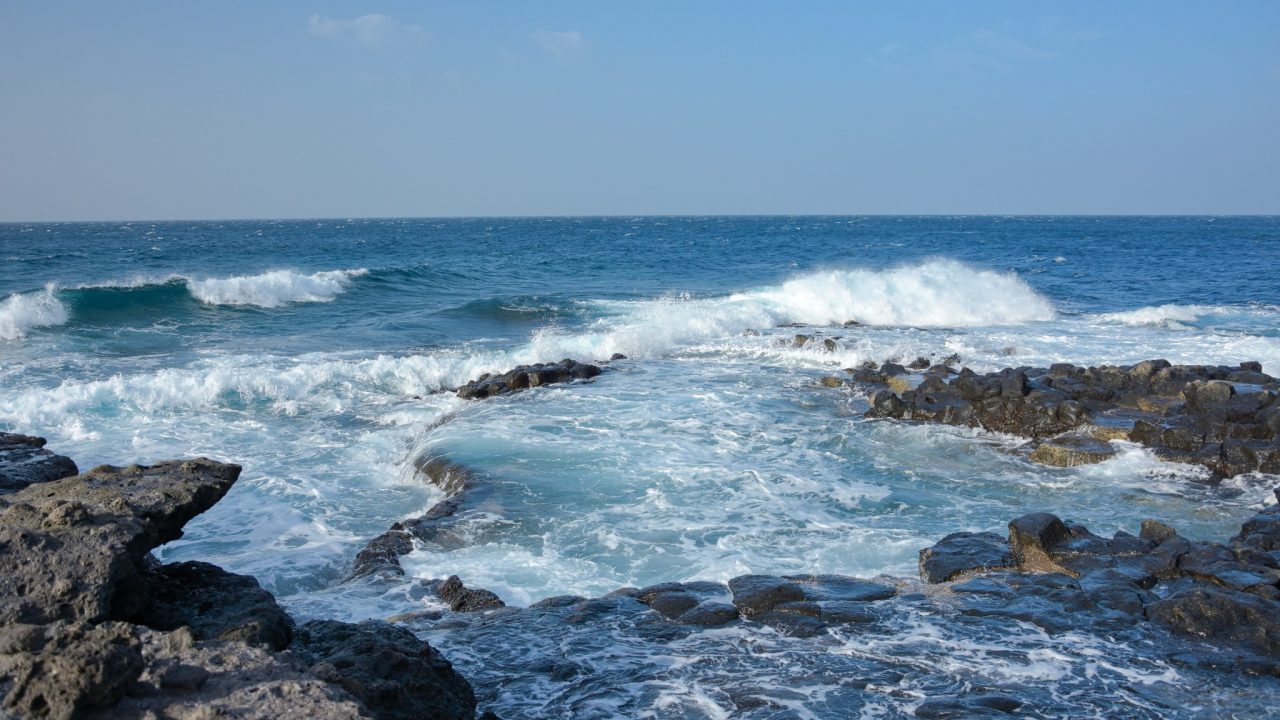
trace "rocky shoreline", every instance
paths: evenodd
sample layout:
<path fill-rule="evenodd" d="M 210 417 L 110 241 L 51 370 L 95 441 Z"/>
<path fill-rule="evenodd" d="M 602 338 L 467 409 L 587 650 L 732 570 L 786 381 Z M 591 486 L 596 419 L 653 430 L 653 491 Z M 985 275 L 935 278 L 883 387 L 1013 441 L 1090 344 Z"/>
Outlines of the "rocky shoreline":
<path fill-rule="evenodd" d="M 0 551 L 5 571 L 0 582 L 0 687 L 5 715 L 25 718 L 136 717 L 162 718 L 249 717 L 376 718 L 475 718 L 475 698 L 470 686 L 435 649 L 402 628 L 376 621 L 354 624 L 315 620 L 298 626 L 253 578 L 229 573 L 207 562 L 160 564 L 149 551 L 182 535 L 182 525 L 220 500 L 238 479 L 240 467 L 199 458 L 150 466 L 98 467 L 85 473 L 31 484 L 26 488 L 0 496 Z M 38 459 L 49 474 L 63 473 L 70 468 L 51 453 Z M 31 458 L 17 468 L 30 478 Z M 0 463 L 0 476 L 6 476 L 11 466 Z"/>
<path fill-rule="evenodd" d="M 847 369 L 850 379 L 832 378 L 828 385 L 854 384 L 868 394 L 868 416 L 973 427 L 1032 439 L 1026 450 L 1034 461 L 1063 466 L 1100 462 L 1114 454 L 1107 441 L 1126 440 L 1148 446 L 1162 460 L 1206 466 L 1218 479 L 1251 472 L 1280 474 L 1280 380 L 1262 372 L 1261 364 L 1247 361 L 1237 366 L 1174 365 L 1158 358 L 1127 366 L 1082 367 L 1060 362 L 1047 368 L 1017 367 L 979 375 L 966 367 L 956 372 L 953 361 L 935 364 L 922 357 L 908 367 L 894 362 Z"/>
<path fill-rule="evenodd" d="M 358 552 L 346 583 L 417 580 L 448 610 L 417 610 L 387 621 L 296 623 L 254 579 L 201 562 L 161 564 L 150 551 L 181 536 L 184 524 L 222 499 L 239 477 L 240 467 L 202 458 L 79 473 L 74 461 L 46 450 L 41 438 L 0 433 L 0 554 L 6 571 L 0 585 L 0 689 L 6 714 L 21 718 L 152 717 L 475 718 L 479 706 L 495 702 L 512 669 L 499 657 L 467 668 L 485 679 L 473 687 L 423 635 L 445 631 L 450 647 L 471 658 L 467 643 L 491 633 L 556 635 L 595 625 L 656 646 L 678 641 L 707 643 L 727 657 L 740 652 L 729 630 L 763 642 L 775 636 L 798 642 L 885 632 L 922 613 L 1000 633 L 1031 625 L 1050 636 L 1085 631 L 1148 643 L 1164 662 L 1198 670 L 1280 678 L 1280 503 L 1260 511 L 1224 542 L 1192 541 L 1155 519 L 1106 539 L 1046 511 L 1012 519 L 1006 537 L 988 532 L 955 532 L 919 552 L 920 579 L 823 575 L 744 575 L 727 581 L 675 583 L 620 589 L 596 599 L 564 595 L 516 609 L 458 577 L 408 579 L 398 559 L 419 544 L 447 540 L 459 514 L 488 492 L 480 478 L 444 457 L 418 460 L 418 473 L 446 496 L 419 518 L 397 523 Z M 980 375 L 948 361 L 857 368 L 832 385 L 858 384 L 869 391 L 869 416 L 970 426 L 1030 437 L 1041 462 L 1072 465 L 1095 444 L 1120 437 L 1152 447 L 1160 457 L 1205 465 L 1220 476 L 1278 471 L 1279 383 L 1253 362 L 1236 367 L 1176 366 L 1158 360 L 1125 367 L 1018 368 Z M 1008 687 L 935 696 L 913 707 L 919 717 L 1000 717 L 1037 705 Z M 457 391 L 473 400 L 601 374 L 598 366 L 565 361 L 478 379 Z M 585 658 L 565 658 L 564 663 L 520 669 L 538 678 L 583 678 L 592 672 Z M 745 714 L 770 711 L 770 703 L 748 693 L 734 703 Z"/>

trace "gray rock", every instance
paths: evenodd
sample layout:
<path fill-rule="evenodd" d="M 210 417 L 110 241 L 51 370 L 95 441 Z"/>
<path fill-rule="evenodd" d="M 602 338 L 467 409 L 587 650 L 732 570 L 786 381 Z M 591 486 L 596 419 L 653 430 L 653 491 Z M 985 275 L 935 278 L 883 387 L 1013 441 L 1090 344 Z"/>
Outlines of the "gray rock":
<path fill-rule="evenodd" d="M 0 623 L 45 623 L 63 620 L 96 622 L 130 616 L 145 606 L 147 589 L 144 560 L 151 549 L 180 537 L 183 524 L 221 499 L 239 476 L 240 467 L 203 459 L 162 463 L 150 467 L 134 466 L 122 469 L 104 466 L 78 476 L 33 485 L 0 499 L 0 552 L 6 559 L 6 571 L 0 578 Z"/>
<path fill-rule="evenodd" d="M 131 618 L 131 622 L 166 631 L 189 627 L 197 640 L 233 640 L 278 650 L 286 649 L 292 639 L 293 621 L 279 606 L 272 595 L 261 588 L 257 580 L 251 577 L 229 573 L 214 565 L 200 562 L 184 562 L 160 566 L 149 572 L 150 603 Z"/>
<path fill-rule="evenodd" d="M 476 712 L 475 697 L 469 685 L 440 653 L 405 629 L 382 622 L 368 621 L 356 625 L 332 621 L 311 621 L 299 627 L 293 649 L 306 662 L 317 677 L 340 687 L 360 700 L 372 715 L 380 720 L 473 720 Z"/>

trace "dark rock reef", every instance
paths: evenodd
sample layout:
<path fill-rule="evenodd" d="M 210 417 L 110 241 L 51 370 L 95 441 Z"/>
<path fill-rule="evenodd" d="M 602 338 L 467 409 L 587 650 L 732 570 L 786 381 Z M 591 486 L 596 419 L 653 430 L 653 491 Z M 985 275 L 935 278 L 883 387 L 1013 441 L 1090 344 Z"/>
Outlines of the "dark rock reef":
<path fill-rule="evenodd" d="M 1280 381 L 1263 373 L 1258 362 L 1245 362 L 1237 366 L 1173 365 L 1163 360 L 1149 360 L 1130 366 L 1083 367 L 1060 363 L 1047 368 L 1018 367 L 980 375 L 966 368 L 954 375 L 947 365 L 936 365 L 917 375 L 894 363 L 849 370 L 855 382 L 869 389 L 870 416 L 967 426 L 1032 438 L 1031 458 L 1046 464 L 1065 466 L 1102 461 L 1113 453 L 1106 440 L 1125 439 L 1151 447 L 1161 459 L 1204 465 L 1220 478 L 1249 472 L 1280 473 Z"/>
<path fill-rule="evenodd" d="M 457 396 L 464 399 L 480 399 L 497 396 L 545 385 L 567 383 L 576 380 L 586 380 L 600 375 L 602 370 L 599 366 L 588 363 L 582 363 L 567 358 L 555 363 L 539 363 L 532 365 L 521 365 L 507 372 L 496 375 L 485 374 L 457 389 Z M 625 359 L 624 355 L 617 359 Z"/>
<path fill-rule="evenodd" d="M 239 466 L 201 459 L 122 468 L 103 466 L 79 475 L 41 481 L 26 473 L 27 487 L 0 497 L 0 687 L 4 717 L 41 718 L 105 717 L 384 718 L 474 718 L 475 700 L 469 685 L 436 650 L 407 632 L 384 623 L 311 622 L 299 628 L 256 581 L 199 561 L 161 565 L 149 551 L 182 535 L 182 525 L 223 498 L 240 474 Z M 32 456 L 56 469 L 47 475 L 65 474 L 65 457 L 27 454 L 16 461 L 30 468 Z"/>
<path fill-rule="evenodd" d="M 1182 635 L 1235 645 L 1258 656 L 1247 663 L 1273 673 L 1280 672 L 1280 506 L 1267 507 L 1243 525 L 1240 534 L 1223 543 L 1188 540 L 1160 521 L 1145 520 L 1138 535 L 1120 532 L 1109 538 L 1096 536 L 1083 526 L 1046 513 L 1027 514 L 1010 522 L 1007 539 L 991 533 L 955 533 L 920 552 L 920 575 L 928 583 L 954 582 L 953 591 L 1005 595 L 1026 609 L 1026 620 L 1054 631 L 1090 624 L 1154 622 Z M 1048 592 L 1070 601 L 1071 616 L 1036 613 L 1031 597 Z"/>

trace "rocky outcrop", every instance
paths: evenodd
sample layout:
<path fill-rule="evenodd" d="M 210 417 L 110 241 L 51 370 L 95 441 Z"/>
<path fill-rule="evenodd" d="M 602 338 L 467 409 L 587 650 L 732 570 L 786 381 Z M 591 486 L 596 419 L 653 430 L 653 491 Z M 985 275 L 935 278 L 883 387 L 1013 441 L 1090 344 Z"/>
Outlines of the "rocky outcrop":
<path fill-rule="evenodd" d="M 480 399 L 506 394 L 540 386 L 570 382 L 574 380 L 586 380 L 600 375 L 602 370 L 599 366 L 588 363 L 582 363 L 566 358 L 557 363 L 521 365 L 507 372 L 496 375 L 485 374 L 457 389 L 457 396 L 464 399 Z"/>
<path fill-rule="evenodd" d="M 1204 465 L 1221 478 L 1248 472 L 1280 473 L 1280 381 L 1262 372 L 1260 364 L 1248 361 L 1237 366 L 1172 365 L 1165 360 L 1150 360 L 1130 366 L 1082 367 L 1060 363 L 1047 368 L 1014 367 L 981 376 L 966 368 L 952 378 L 946 365 L 933 366 L 917 375 L 894 363 L 851 370 L 854 382 L 868 388 L 869 417 L 883 417 L 975 427 L 1036 439 L 1031 458 L 1046 464 L 1067 466 L 1104 460 L 1111 455 L 1104 441 L 1126 439 L 1151 447 L 1163 459 Z"/>
<path fill-rule="evenodd" d="M 256 581 L 199 561 L 161 565 L 149 551 L 182 535 L 183 524 L 221 499 L 239 477 L 239 466 L 200 459 L 123 468 L 104 466 L 76 476 L 36 483 L 0 498 L 0 551 L 4 572 L 0 580 L 0 692 L 5 716 L 44 718 L 101 717 L 309 717 L 313 718 L 402 717 L 473 718 L 476 708 L 468 685 L 436 650 L 402 630 L 331 623 L 323 628 L 322 636 L 359 637 L 360 660 L 326 662 L 309 655 L 316 633 L 294 640 L 294 622 Z M 374 677 L 380 675 L 398 688 L 392 693 L 375 689 Z"/>
<path fill-rule="evenodd" d="M 1058 594 L 1073 596 L 1073 605 L 1087 623 L 1119 618 L 1127 622 L 1149 620 L 1182 635 L 1238 645 L 1264 656 L 1280 660 L 1280 505 L 1272 505 L 1244 524 L 1241 533 L 1224 544 L 1188 540 L 1158 521 L 1145 521 L 1138 536 L 1120 532 L 1109 538 L 1098 537 L 1083 526 L 1063 521 L 1048 512 L 1025 515 L 1010 522 L 1008 540 L 992 533 L 957 533 L 920 552 L 921 578 L 930 583 L 957 581 L 956 590 L 979 591 L 994 581 L 1011 588 L 1010 577 L 1023 576 L 1014 583 L 1026 588 L 1026 574 L 1052 578 Z M 981 580 L 977 586 L 966 587 L 965 582 Z M 1066 620 L 1049 618 L 1047 625 Z M 1042 590 L 1045 581 L 1033 581 Z"/>
<path fill-rule="evenodd" d="M 383 622 L 370 621 L 356 624 L 320 620 L 308 622 L 300 628 L 295 646 L 297 654 L 308 664 L 313 675 L 340 687 L 358 699 L 375 717 L 386 720 L 450 720 L 475 717 L 475 698 L 470 686 L 441 654 L 403 628 Z"/>
<path fill-rule="evenodd" d="M 75 475 L 80 471 L 71 459 L 44 449 L 46 442 L 45 438 L 4 432 L 0 432 L 0 494 L 15 492 L 35 483 L 51 481 Z"/>

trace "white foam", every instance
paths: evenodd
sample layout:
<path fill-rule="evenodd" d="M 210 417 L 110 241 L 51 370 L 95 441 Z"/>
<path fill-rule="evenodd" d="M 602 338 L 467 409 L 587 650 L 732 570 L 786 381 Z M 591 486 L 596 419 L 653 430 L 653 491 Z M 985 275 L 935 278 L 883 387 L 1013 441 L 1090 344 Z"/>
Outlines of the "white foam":
<path fill-rule="evenodd" d="M 0 303 L 0 339 L 9 340 L 24 337 L 27 331 L 33 328 L 56 326 L 66 323 L 70 317 L 66 307 L 55 297 L 55 286 L 49 285 L 42 291 L 20 294 L 16 292 Z"/>
<path fill-rule="evenodd" d="M 744 331 L 786 324 L 831 325 L 853 320 L 864 326 L 957 327 L 1016 325 L 1055 318 L 1054 306 L 1015 275 L 983 270 L 952 260 L 933 260 L 884 270 L 832 270 L 804 274 L 779 285 L 717 298 L 668 297 L 644 301 L 596 303 L 610 315 L 585 331 L 570 333 L 548 328 L 536 333 L 520 362 L 555 359 L 566 355 L 579 358 L 606 358 L 616 351 L 634 357 L 657 357 L 686 346 L 708 340 L 741 335 Z"/>
<path fill-rule="evenodd" d="M 818 272 L 790 280 L 777 289 L 757 293 L 759 298 L 773 305 L 792 322 L 828 324 L 853 320 L 865 325 L 933 327 L 963 327 L 1016 324 L 1054 319 L 1056 313 L 1051 303 L 1014 274 L 978 269 L 957 261 L 940 259 L 883 270 L 846 270 Z"/>
<path fill-rule="evenodd" d="M 201 302 L 213 305 L 249 305 L 267 308 L 273 308 L 296 302 L 328 302 L 345 292 L 351 278 L 367 274 L 367 269 L 325 271 L 309 274 L 304 274 L 289 270 L 277 270 L 250 276 L 238 276 L 198 280 L 189 278 L 186 283 L 192 295 Z"/>
<path fill-rule="evenodd" d="M 1215 308 L 1199 305 L 1189 305 L 1167 304 L 1159 306 L 1148 306 L 1129 311 L 1103 314 L 1099 316 L 1100 320 L 1131 325 L 1144 325 L 1177 328 L 1185 328 L 1187 324 L 1196 322 L 1201 316 L 1213 312 Z"/>

